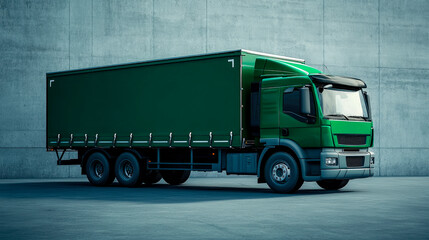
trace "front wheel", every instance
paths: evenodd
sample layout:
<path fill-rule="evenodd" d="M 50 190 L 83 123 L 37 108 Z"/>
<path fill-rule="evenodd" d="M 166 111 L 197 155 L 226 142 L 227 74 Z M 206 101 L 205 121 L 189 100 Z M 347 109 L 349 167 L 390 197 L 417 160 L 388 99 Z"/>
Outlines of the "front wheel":
<path fill-rule="evenodd" d="M 291 193 L 296 191 L 303 185 L 303 180 L 300 174 L 299 167 L 296 161 L 290 154 L 283 152 L 277 152 L 270 156 L 266 163 L 264 171 L 267 183 L 271 189 L 277 192 L 282 193 Z"/>
<path fill-rule="evenodd" d="M 342 188 L 346 186 L 349 181 L 350 180 L 320 180 L 322 181 L 317 181 L 317 183 L 320 187 L 325 189 L 328 190 L 337 190 Z"/>
<path fill-rule="evenodd" d="M 183 183 L 189 178 L 191 171 L 187 170 L 162 170 L 164 171 L 160 171 L 162 177 L 168 184 L 173 185 L 179 185 Z"/>

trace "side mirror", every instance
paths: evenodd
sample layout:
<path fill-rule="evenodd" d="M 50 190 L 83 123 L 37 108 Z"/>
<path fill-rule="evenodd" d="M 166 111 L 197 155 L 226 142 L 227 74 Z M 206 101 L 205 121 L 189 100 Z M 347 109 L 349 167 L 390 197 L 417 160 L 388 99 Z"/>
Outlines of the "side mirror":
<path fill-rule="evenodd" d="M 306 87 L 302 87 L 304 88 L 300 88 L 300 97 L 301 113 L 304 114 L 311 114 L 310 97 L 310 89 Z"/>

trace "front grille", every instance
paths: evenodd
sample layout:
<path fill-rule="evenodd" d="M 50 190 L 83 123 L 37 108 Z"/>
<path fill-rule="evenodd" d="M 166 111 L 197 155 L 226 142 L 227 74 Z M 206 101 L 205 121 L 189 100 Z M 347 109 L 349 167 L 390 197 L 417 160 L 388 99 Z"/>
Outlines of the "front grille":
<path fill-rule="evenodd" d="M 347 167 L 360 167 L 364 165 L 364 156 L 347 156 L 346 159 Z"/>
<path fill-rule="evenodd" d="M 366 141 L 367 135 L 351 134 L 337 134 L 336 137 L 337 135 L 338 144 L 345 145 L 362 145 L 366 144 Z"/>

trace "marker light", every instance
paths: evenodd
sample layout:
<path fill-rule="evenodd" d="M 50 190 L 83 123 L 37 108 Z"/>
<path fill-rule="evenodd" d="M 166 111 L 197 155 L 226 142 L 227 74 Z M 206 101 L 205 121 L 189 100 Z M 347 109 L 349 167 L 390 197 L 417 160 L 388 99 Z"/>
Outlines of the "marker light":
<path fill-rule="evenodd" d="M 338 163 L 337 158 L 332 157 L 329 157 L 325 158 L 325 164 L 328 166 L 336 166 Z"/>

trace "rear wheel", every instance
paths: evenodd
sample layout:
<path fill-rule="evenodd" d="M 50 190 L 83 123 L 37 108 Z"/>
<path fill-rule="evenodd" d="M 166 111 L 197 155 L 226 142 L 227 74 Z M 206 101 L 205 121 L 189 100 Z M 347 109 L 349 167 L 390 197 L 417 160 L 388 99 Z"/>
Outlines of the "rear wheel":
<path fill-rule="evenodd" d="M 106 156 L 103 153 L 99 152 L 94 152 L 89 156 L 87 161 L 86 164 L 86 173 L 87 177 L 91 184 L 98 186 L 103 186 L 111 184 L 114 180 L 115 176 L 114 172 L 113 167 Z"/>
<path fill-rule="evenodd" d="M 187 170 L 162 170 L 164 171 L 160 171 L 162 177 L 165 181 L 171 185 L 179 185 L 185 182 L 189 178 L 191 171 Z"/>
<path fill-rule="evenodd" d="M 147 170 L 143 175 L 143 181 L 144 183 L 149 185 L 154 184 L 158 182 L 163 178 L 158 170 Z"/>
<path fill-rule="evenodd" d="M 117 179 L 120 184 L 124 186 L 131 187 L 136 186 L 141 184 L 143 179 L 143 170 L 144 168 L 138 158 L 133 154 L 129 152 L 124 152 L 118 156 L 115 166 L 115 174 Z"/>
<path fill-rule="evenodd" d="M 317 183 L 320 187 L 325 189 L 328 190 L 337 190 L 342 188 L 346 186 L 349 181 L 350 180 L 320 180 L 322 181 L 317 181 Z"/>
<path fill-rule="evenodd" d="M 291 193 L 296 191 L 303 185 L 303 180 L 300 174 L 299 167 L 297 163 L 293 157 L 289 154 L 284 152 L 277 152 L 270 156 L 266 163 L 264 171 L 267 183 L 271 189 L 277 192 L 282 193 Z"/>

